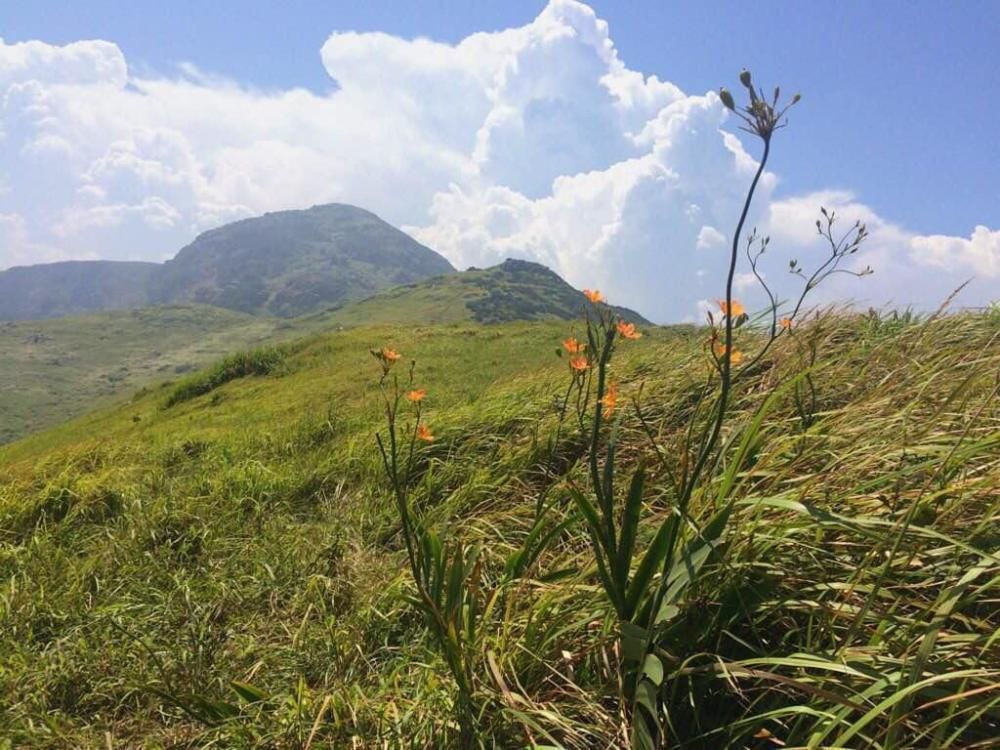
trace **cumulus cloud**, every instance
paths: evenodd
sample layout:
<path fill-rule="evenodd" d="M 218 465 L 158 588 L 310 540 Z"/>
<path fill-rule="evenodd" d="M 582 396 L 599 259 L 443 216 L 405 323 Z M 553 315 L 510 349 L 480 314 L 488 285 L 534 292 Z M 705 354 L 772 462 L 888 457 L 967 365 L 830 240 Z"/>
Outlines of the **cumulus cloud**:
<path fill-rule="evenodd" d="M 715 298 L 742 192 L 757 164 L 738 138 L 723 130 L 728 115 L 715 93 L 689 95 L 673 83 L 628 68 L 616 51 L 607 24 L 576 0 L 552 0 L 539 16 L 519 28 L 472 35 L 454 45 L 377 33 L 334 32 L 320 50 L 321 62 L 338 87 L 326 96 L 299 89 L 262 91 L 183 64 L 174 76 L 132 75 L 118 46 L 108 41 L 83 41 L 61 47 L 37 42 L 0 44 L 0 208 L 0 267 L 60 257 L 164 259 L 205 228 L 267 211 L 338 200 L 361 205 L 396 223 L 461 267 L 490 265 L 510 256 L 541 261 L 578 286 L 600 286 L 611 298 L 661 321 L 698 315 L 699 300 Z M 1000 272 L 1000 231 L 978 226 L 969 238 L 916 235 L 885 220 L 846 190 L 776 198 L 777 176 L 766 174 L 751 221 L 774 238 L 767 278 L 781 290 L 790 287 L 780 269 L 787 256 L 815 252 L 815 214 L 821 203 L 872 227 L 870 262 L 880 272 L 862 286 L 869 300 L 933 305 L 962 274 L 995 280 Z M 973 302 L 988 299 L 989 283 L 973 291 Z M 744 268 L 738 286 L 753 294 Z M 861 299 L 853 286 L 836 291 Z"/>

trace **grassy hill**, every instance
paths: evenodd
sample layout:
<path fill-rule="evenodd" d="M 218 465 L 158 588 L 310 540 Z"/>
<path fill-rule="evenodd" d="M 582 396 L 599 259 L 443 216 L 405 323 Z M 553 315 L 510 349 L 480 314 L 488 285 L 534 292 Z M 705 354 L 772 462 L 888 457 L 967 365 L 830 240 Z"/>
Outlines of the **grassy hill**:
<path fill-rule="evenodd" d="M 356 325 L 407 323 L 437 324 L 471 321 L 490 324 L 522 320 L 578 319 L 586 304 L 585 295 L 542 264 L 519 260 L 509 259 L 498 265 L 487 269 L 471 269 L 385 290 L 365 300 L 319 314 L 331 324 Z M 636 312 L 623 308 L 615 308 L 625 319 L 640 323 L 649 322 Z"/>
<path fill-rule="evenodd" d="M 414 605 L 397 516 L 373 442 L 383 418 L 372 347 L 390 346 L 418 362 L 417 385 L 427 389 L 424 417 L 437 439 L 418 448 L 414 504 L 442 537 L 480 545 L 476 590 L 495 605 L 479 611 L 472 677 L 485 747 L 618 748 L 616 620 L 600 588 L 583 520 L 576 516 L 569 487 L 586 485 L 585 448 L 573 420 L 557 429 L 558 405 L 567 385 L 567 365 L 551 353 L 579 323 L 538 322 L 346 328 L 249 354 L 0 450 L 0 735 L 9 747 L 433 748 L 457 746 L 450 674 Z M 1000 322 L 992 315 L 961 315 L 925 321 L 874 316 L 826 316 L 796 329 L 739 380 L 717 477 L 698 491 L 681 533 L 694 544 L 719 504 L 733 502 L 732 519 L 667 618 L 661 637 L 661 691 L 671 717 L 671 745 L 696 748 L 835 747 L 989 747 L 999 734 L 1000 410 L 997 400 Z M 640 548 L 649 545 L 655 524 L 672 514 L 673 478 L 684 466 L 678 448 L 707 372 L 704 330 L 651 329 L 622 348 L 613 371 L 628 405 L 635 396 L 643 409 L 622 408 L 619 455 L 623 468 L 648 467 Z M 542 505 L 550 542 L 521 575 L 510 577 L 510 555 L 525 544 Z M 739 345 L 750 350 L 755 336 L 744 327 Z"/>
<path fill-rule="evenodd" d="M 148 382 L 176 378 L 239 348 L 267 341 L 276 341 L 309 330 L 308 326 L 266 318 L 258 318 L 213 307 L 192 305 L 118 311 L 49 320 L 0 323 L 0 444 L 61 422 L 109 400 L 129 394 Z"/>

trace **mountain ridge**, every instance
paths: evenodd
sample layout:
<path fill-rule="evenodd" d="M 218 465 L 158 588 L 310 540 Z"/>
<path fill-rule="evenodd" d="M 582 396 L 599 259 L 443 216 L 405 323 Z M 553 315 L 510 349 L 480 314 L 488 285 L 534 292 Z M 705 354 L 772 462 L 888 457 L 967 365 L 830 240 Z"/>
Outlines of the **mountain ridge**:
<path fill-rule="evenodd" d="M 164 304 L 207 304 L 244 313 L 292 317 L 365 297 L 385 288 L 456 271 L 445 258 L 367 210 L 350 204 L 331 203 L 249 217 L 203 232 L 165 263 L 129 261 L 71 261 L 15 267 L 0 272 L 0 320 L 39 320 L 70 315 Z"/>

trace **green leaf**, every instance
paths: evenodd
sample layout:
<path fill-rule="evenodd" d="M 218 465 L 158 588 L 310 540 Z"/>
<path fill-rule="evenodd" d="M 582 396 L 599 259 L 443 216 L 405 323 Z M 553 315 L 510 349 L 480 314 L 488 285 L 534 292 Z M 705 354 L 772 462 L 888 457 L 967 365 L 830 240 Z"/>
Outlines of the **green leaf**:
<path fill-rule="evenodd" d="M 570 491 L 575 503 L 583 516 L 592 533 L 599 542 L 601 547 L 602 552 L 606 552 L 611 548 L 605 537 L 603 528 L 596 508 L 592 502 L 578 489 L 574 487 Z"/>
<path fill-rule="evenodd" d="M 641 664 L 645 655 L 649 636 L 648 631 L 640 626 L 628 621 L 622 621 L 620 624 L 622 655 L 624 663 Z"/>
<path fill-rule="evenodd" d="M 651 682 L 658 687 L 662 684 L 664 676 L 664 670 L 662 662 L 655 654 L 650 653 L 646 655 L 642 670 L 643 677 Z"/>
<path fill-rule="evenodd" d="M 626 596 L 625 605 L 625 614 L 630 617 L 634 615 L 648 589 L 653 577 L 668 553 L 667 547 L 672 534 L 672 530 L 679 521 L 678 516 L 672 515 L 662 523 L 657 533 L 644 555 L 633 577 Z"/>
<path fill-rule="evenodd" d="M 621 538 L 618 547 L 618 556 L 616 566 L 619 576 L 619 584 L 623 589 L 627 589 L 629 574 L 641 512 L 645 475 L 645 467 L 641 462 L 632 478 L 624 509 L 621 530 Z"/>
<path fill-rule="evenodd" d="M 232 680 L 229 687 L 243 700 L 249 703 L 259 702 L 268 700 L 270 696 L 265 691 L 250 684 Z"/>

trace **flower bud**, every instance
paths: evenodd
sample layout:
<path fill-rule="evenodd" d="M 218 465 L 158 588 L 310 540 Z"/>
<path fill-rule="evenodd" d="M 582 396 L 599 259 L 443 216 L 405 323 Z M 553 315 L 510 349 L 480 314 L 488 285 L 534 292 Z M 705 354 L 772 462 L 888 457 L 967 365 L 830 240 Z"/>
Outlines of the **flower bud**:
<path fill-rule="evenodd" d="M 730 110 L 735 111 L 735 103 L 732 95 L 726 87 L 722 87 L 719 92 L 719 96 L 724 106 Z"/>
<path fill-rule="evenodd" d="M 745 87 L 750 88 L 751 86 L 751 74 L 748 70 L 744 68 L 740 73 L 739 78 L 741 82 Z"/>
<path fill-rule="evenodd" d="M 801 95 L 797 92 L 793 97 L 791 101 L 793 105 L 797 103 L 801 100 Z"/>

